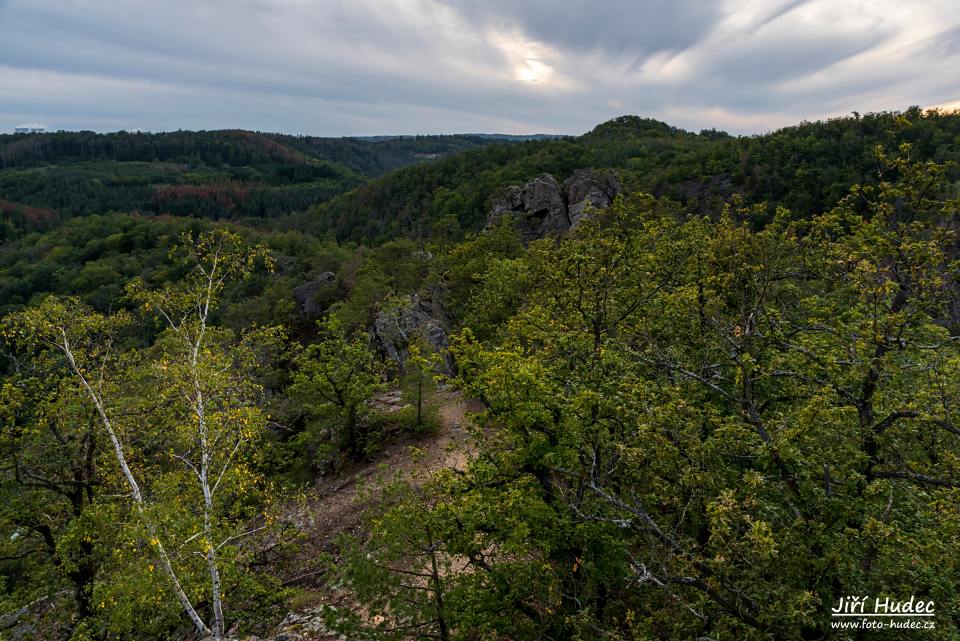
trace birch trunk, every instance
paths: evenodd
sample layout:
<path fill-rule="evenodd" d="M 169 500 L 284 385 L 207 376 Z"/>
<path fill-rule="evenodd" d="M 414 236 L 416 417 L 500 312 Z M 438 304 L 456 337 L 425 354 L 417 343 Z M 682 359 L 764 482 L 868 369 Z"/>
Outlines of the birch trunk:
<path fill-rule="evenodd" d="M 201 618 L 183 589 L 166 551 L 157 534 L 156 527 L 145 513 L 145 504 L 140 487 L 129 466 L 120 440 L 107 413 L 101 397 L 93 388 L 77 364 L 69 341 L 65 332 L 61 330 L 62 342 L 58 345 L 65 355 L 72 371 L 79 379 L 83 388 L 92 402 L 113 446 L 115 457 L 119 464 L 132 496 L 136 510 L 144 523 L 151 537 L 151 542 L 157 550 L 161 566 L 170 580 L 175 593 L 183 609 L 194 624 L 199 633 L 203 635 L 210 634 L 211 630 Z"/>

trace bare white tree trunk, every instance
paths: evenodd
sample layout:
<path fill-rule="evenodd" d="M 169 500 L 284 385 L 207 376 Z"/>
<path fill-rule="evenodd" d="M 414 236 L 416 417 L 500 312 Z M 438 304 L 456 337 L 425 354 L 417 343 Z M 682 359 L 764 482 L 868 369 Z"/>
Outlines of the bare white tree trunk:
<path fill-rule="evenodd" d="M 211 592 L 213 616 L 212 635 L 215 639 L 222 638 L 224 627 L 220 577 L 217 561 L 216 552 L 217 548 L 213 542 L 212 519 L 214 511 L 213 490 L 210 485 L 210 455 L 207 435 L 204 399 L 199 383 L 195 378 L 196 397 L 195 402 L 195 409 L 198 421 L 201 452 L 201 459 L 199 479 L 204 499 L 204 534 L 206 541 L 206 558 L 208 569 L 211 579 Z"/>
<path fill-rule="evenodd" d="M 198 304 L 198 316 L 199 326 L 195 342 L 191 346 L 191 373 L 195 396 L 193 400 L 198 424 L 198 434 L 201 455 L 199 481 L 204 499 L 204 535 L 206 539 L 206 560 L 211 581 L 211 595 L 213 616 L 212 635 L 215 639 L 221 639 L 224 629 L 224 621 L 221 591 L 221 582 L 217 559 L 217 548 L 213 540 L 212 521 L 214 513 L 214 489 L 210 484 L 210 468 L 211 450 L 207 432 L 206 407 L 200 377 L 197 369 L 206 329 L 218 262 L 216 253 L 210 272 L 205 273 L 207 284 L 205 296 Z"/>
<path fill-rule="evenodd" d="M 129 487 L 138 513 L 152 538 L 151 542 L 157 550 L 161 565 L 171 582 L 175 593 L 182 607 L 201 634 L 210 634 L 211 630 L 198 614 L 184 591 L 165 549 L 157 534 L 156 528 L 145 512 L 145 504 L 140 487 L 129 466 L 120 440 L 107 413 L 102 399 L 98 392 L 91 386 L 86 377 L 77 364 L 66 332 L 61 329 L 62 340 L 57 345 L 64 353 L 73 372 L 77 376 L 95 408 L 114 448 L 115 457 L 120 465 L 124 477 Z"/>

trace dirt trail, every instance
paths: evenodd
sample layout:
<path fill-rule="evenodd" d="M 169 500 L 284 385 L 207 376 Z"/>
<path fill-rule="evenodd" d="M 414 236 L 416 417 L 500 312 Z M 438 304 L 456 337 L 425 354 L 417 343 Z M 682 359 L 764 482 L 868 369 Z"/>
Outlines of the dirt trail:
<path fill-rule="evenodd" d="M 463 469 L 472 453 L 466 427 L 467 413 L 480 412 L 484 408 L 480 402 L 463 398 L 457 391 L 441 389 L 433 400 L 439 403 L 440 429 L 435 433 L 418 438 L 408 437 L 394 440 L 385 446 L 372 461 L 318 481 L 308 494 L 307 502 L 294 517 L 299 527 L 306 537 L 306 544 L 301 552 L 302 563 L 298 564 L 297 575 L 288 582 L 302 588 L 316 588 L 315 600 L 293 607 L 267 641 L 340 641 L 341 637 L 328 631 L 323 618 L 323 604 L 339 607 L 356 607 L 347 595 L 323 586 L 324 569 L 315 562 L 321 552 L 336 552 L 334 540 L 339 534 L 347 532 L 358 533 L 362 530 L 361 518 L 363 507 L 357 496 L 358 484 L 366 480 L 372 481 L 379 475 L 390 477 L 397 474 L 416 483 L 424 482 L 434 471 L 445 468 Z M 385 396 L 392 397 L 385 403 L 398 408 L 399 394 L 395 391 Z"/>
<path fill-rule="evenodd" d="M 463 469 L 470 455 L 467 431 L 464 429 L 466 413 L 481 411 L 482 405 L 478 401 L 465 399 L 456 391 L 444 390 L 437 393 L 441 426 L 437 433 L 417 438 L 409 437 L 396 440 L 388 444 L 369 462 L 346 471 L 318 481 L 308 494 L 307 504 L 296 520 L 317 551 L 331 551 L 333 540 L 339 533 L 359 531 L 362 507 L 357 499 L 358 482 L 373 480 L 379 475 L 389 477 L 398 474 L 415 482 L 423 482 L 434 471 L 445 468 Z"/>

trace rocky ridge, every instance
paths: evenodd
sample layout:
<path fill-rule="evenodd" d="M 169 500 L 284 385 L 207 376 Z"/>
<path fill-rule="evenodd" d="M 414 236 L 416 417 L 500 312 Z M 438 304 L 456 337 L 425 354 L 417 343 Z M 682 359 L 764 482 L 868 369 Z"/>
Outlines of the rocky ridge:
<path fill-rule="evenodd" d="M 487 228 L 495 225 L 505 217 L 509 216 L 516 222 L 522 240 L 525 244 L 536 239 L 559 235 L 575 228 L 585 219 L 591 209 L 606 209 L 622 191 L 618 176 L 615 171 L 601 171 L 590 169 L 580 169 L 561 184 L 550 174 L 541 174 L 521 186 L 510 186 L 493 201 L 487 220 Z"/>
<path fill-rule="evenodd" d="M 447 331 L 449 325 L 439 295 L 432 296 L 427 293 L 403 297 L 385 306 L 377 313 L 369 330 L 370 344 L 384 360 L 395 364 L 395 370 L 387 375 L 402 374 L 406 367 L 411 343 L 419 336 L 427 343 L 430 352 L 441 355 L 441 360 L 437 368 L 441 374 L 452 374 L 454 370 L 453 360 L 448 351 L 449 343 Z"/>

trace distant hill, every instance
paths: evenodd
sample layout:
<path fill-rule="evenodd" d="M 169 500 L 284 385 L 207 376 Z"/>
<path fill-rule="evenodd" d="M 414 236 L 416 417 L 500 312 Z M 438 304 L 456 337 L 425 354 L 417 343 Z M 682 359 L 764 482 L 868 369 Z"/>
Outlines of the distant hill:
<path fill-rule="evenodd" d="M 120 132 L 105 134 L 78 132 L 0 135 L 0 200 L 7 202 L 1 212 L 19 212 L 38 207 L 66 218 L 113 211 L 133 211 L 218 218 L 270 218 L 306 209 L 400 167 L 426 162 L 471 149 L 507 141 L 494 136 L 423 136 L 376 141 L 347 138 L 301 137 L 236 130 L 184 131 L 162 133 Z M 17 229 L 30 227 L 33 216 L 4 214 L 4 235 L 18 234 Z"/>
<path fill-rule="evenodd" d="M 496 134 L 433 135 L 425 136 L 388 135 L 350 138 L 331 138 L 270 134 L 269 138 L 316 159 L 338 163 L 368 177 L 376 177 L 405 166 L 421 163 L 493 144 L 507 142 L 522 142 L 539 136 L 515 136 Z"/>
<path fill-rule="evenodd" d="M 544 140 L 564 138 L 573 136 L 558 134 L 510 134 L 488 133 L 469 133 L 465 134 L 458 134 L 431 136 L 417 135 L 393 135 L 359 136 L 353 138 L 357 140 L 373 142 L 379 142 L 397 140 L 404 140 L 428 138 L 445 138 L 450 137 L 465 138 L 490 139 L 499 141 L 520 142 L 538 140 Z"/>
<path fill-rule="evenodd" d="M 33 230 L 48 229 L 62 219 L 112 211 L 236 220 L 289 227 L 365 243 L 379 243 L 398 236 L 429 237 L 437 224 L 473 231 L 483 226 L 490 201 L 506 185 L 523 183 L 546 171 L 561 180 L 583 167 L 616 169 L 627 191 L 644 191 L 676 200 L 689 213 L 715 214 L 736 193 L 748 203 L 768 203 L 763 219 L 779 204 L 802 216 L 829 209 L 855 183 L 869 183 L 875 179 L 874 147 L 912 143 L 917 159 L 960 160 L 960 114 L 911 109 L 901 113 L 888 112 L 801 123 L 766 135 L 736 137 L 717 130 L 690 132 L 653 119 L 625 115 L 601 124 L 582 136 L 479 134 L 425 136 L 389 135 L 360 138 L 326 138 L 234 130 L 96 134 L 92 132 L 0 135 L 0 241 Z"/>
<path fill-rule="evenodd" d="M 924 112 L 915 107 L 903 113 L 887 112 L 802 123 L 764 135 L 735 137 L 715 129 L 692 133 L 646 117 L 624 116 L 604 123 L 582 136 L 532 141 L 474 149 L 432 163 L 405 167 L 334 198 L 315 209 L 301 224 L 317 232 L 332 230 L 339 239 L 376 242 L 400 235 L 426 237 L 439 219 L 453 214 L 461 227 L 468 230 L 481 228 L 491 197 L 507 184 L 520 184 L 545 171 L 562 180 L 581 167 L 616 169 L 628 191 L 640 190 L 675 199 L 691 213 L 716 213 L 733 194 L 740 194 L 747 203 L 768 202 L 768 216 L 776 205 L 785 206 L 801 217 L 830 208 L 856 183 L 870 183 L 876 179 L 875 147 L 913 143 L 916 158 L 960 161 L 960 113 Z"/>

